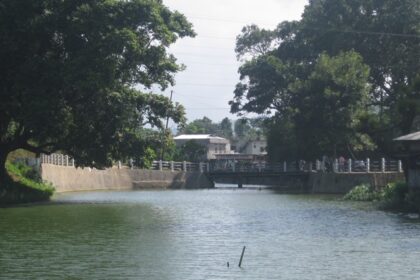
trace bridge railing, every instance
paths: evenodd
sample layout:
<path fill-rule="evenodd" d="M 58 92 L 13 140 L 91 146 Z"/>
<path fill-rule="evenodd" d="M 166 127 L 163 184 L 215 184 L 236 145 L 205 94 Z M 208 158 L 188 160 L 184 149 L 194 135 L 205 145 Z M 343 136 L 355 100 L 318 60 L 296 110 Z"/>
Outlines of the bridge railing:
<path fill-rule="evenodd" d="M 371 160 L 368 158 L 364 160 L 354 160 L 350 159 L 344 160 L 326 160 L 322 161 L 318 160 L 314 161 L 306 161 L 302 160 L 296 161 L 286 161 L 278 163 L 274 163 L 258 162 L 254 163 L 250 162 L 231 161 L 217 162 L 211 164 L 210 167 L 211 172 L 260 172 L 271 173 L 294 172 L 323 172 L 346 173 L 359 173 L 382 172 L 403 172 L 401 161 L 397 160 L 383 158 L 379 159 Z"/>
<path fill-rule="evenodd" d="M 153 161 L 150 170 L 169 170 L 174 171 L 197 172 L 208 172 L 210 169 L 209 164 L 204 162 L 196 163 L 184 161 L 185 162 L 165 161 Z M 40 163 L 56 165 L 60 166 L 64 166 L 75 167 L 75 160 L 67 155 L 56 153 L 54 153 L 49 155 L 41 154 L 40 159 Z M 126 163 L 119 161 L 117 161 L 115 166 L 118 168 L 126 168 L 137 169 L 137 167 L 131 159 Z"/>
<path fill-rule="evenodd" d="M 197 163 L 190 162 L 158 161 L 153 161 L 152 165 L 150 169 L 155 170 L 165 170 L 191 172 L 259 172 L 270 173 L 293 172 L 324 172 L 347 173 L 391 172 L 403 172 L 401 160 L 383 158 L 371 160 L 368 158 L 363 160 L 342 159 L 326 160 L 306 161 L 302 160 L 296 161 L 287 161 L 274 163 L 260 162 L 244 162 L 232 160 L 228 161 L 203 162 Z M 48 155 L 42 153 L 40 157 L 40 162 L 54 165 L 75 167 L 75 160 L 67 155 L 56 153 Z M 115 164 L 119 168 L 139 168 L 134 165 L 132 159 L 128 163 L 124 164 L 120 161 Z"/>

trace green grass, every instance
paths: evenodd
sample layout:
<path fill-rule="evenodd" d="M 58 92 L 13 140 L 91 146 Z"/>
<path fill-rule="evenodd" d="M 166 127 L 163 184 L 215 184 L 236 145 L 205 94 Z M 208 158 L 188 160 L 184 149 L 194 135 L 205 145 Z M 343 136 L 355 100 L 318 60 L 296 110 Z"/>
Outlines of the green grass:
<path fill-rule="evenodd" d="M 37 171 L 30 167 L 20 163 L 13 163 L 9 161 L 6 164 L 6 169 L 9 175 L 9 178 L 5 179 L 0 187 L 0 205 L 10 204 L 27 203 L 39 201 L 45 201 L 49 199 L 54 192 L 54 189 L 52 185 L 42 181 Z"/>
<path fill-rule="evenodd" d="M 37 171 L 30 167 L 21 163 L 16 163 L 6 162 L 6 169 L 14 181 L 26 187 L 42 191 L 50 194 L 51 196 L 54 192 L 54 187 L 50 184 L 42 182 L 40 176 Z"/>

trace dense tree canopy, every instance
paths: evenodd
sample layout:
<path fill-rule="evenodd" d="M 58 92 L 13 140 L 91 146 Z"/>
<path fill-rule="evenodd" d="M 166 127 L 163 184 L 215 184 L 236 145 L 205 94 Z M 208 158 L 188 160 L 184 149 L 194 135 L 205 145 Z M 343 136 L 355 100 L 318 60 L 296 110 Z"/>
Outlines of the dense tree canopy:
<path fill-rule="evenodd" d="M 378 1 L 374 0 L 312 0 L 306 7 L 301 20 L 281 23 L 273 30 L 265 30 L 255 26 L 244 27 L 243 32 L 238 36 L 236 50 L 239 59 L 244 62 L 240 69 L 241 81 L 236 88 L 234 98 L 231 102 L 231 111 L 240 114 L 244 112 L 269 113 L 275 116 L 271 120 L 271 136 L 278 140 L 281 136 L 274 136 L 274 123 L 278 126 L 277 132 L 286 129 L 295 136 L 285 135 L 283 140 L 299 141 L 305 135 L 312 135 L 316 137 L 304 143 L 290 143 L 299 151 L 303 151 L 307 157 L 315 156 L 307 151 L 310 146 L 318 156 L 324 153 L 332 154 L 331 147 L 336 146 L 333 150 L 368 150 L 377 147 L 380 152 L 387 152 L 393 136 L 410 131 L 415 116 L 420 113 L 419 107 L 407 105 L 413 100 L 419 98 L 413 89 L 420 69 L 420 2 L 416 0 L 399 1 L 395 0 Z M 338 134 L 349 140 L 344 142 L 337 139 Z M 344 121 L 341 127 L 337 127 L 338 122 L 331 119 Z M 369 88 L 362 87 L 362 84 L 369 84 Z M 346 104 L 352 106 L 347 111 Z M 323 63 L 329 67 L 322 67 Z"/>
<path fill-rule="evenodd" d="M 182 65 L 177 64 L 175 57 L 167 52 L 167 47 L 181 37 L 194 36 L 191 25 L 181 13 L 171 11 L 163 5 L 161 0 L 98 0 L 76 1 L 47 0 L 28 1 L 0 1 L 0 127 L 0 162 L 3 167 L 5 158 L 10 151 L 22 148 L 38 153 L 59 150 L 66 152 L 73 156 L 78 164 L 102 166 L 111 164 L 112 159 L 121 158 L 132 152 L 132 148 L 144 150 L 149 138 L 143 135 L 141 128 L 146 124 L 161 127 L 161 118 L 170 117 L 176 122 L 183 122 L 183 107 L 172 103 L 164 97 L 139 91 L 134 88 L 150 88 L 154 83 L 164 88 L 173 83 L 173 74 L 182 69 Z"/>
<path fill-rule="evenodd" d="M 229 139 L 233 138 L 233 127 L 232 123 L 228 118 L 224 118 L 220 123 L 214 122 L 207 117 L 203 117 L 202 119 L 198 119 L 194 120 L 186 125 L 180 132 L 184 134 L 210 134 L 215 135 Z"/>

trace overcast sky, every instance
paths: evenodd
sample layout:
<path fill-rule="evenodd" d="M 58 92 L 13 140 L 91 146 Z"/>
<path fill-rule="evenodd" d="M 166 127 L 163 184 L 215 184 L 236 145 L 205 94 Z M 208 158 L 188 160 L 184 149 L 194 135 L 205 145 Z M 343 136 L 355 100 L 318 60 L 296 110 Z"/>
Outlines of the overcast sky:
<path fill-rule="evenodd" d="M 236 59 L 234 50 L 235 46 L 235 39 L 244 25 L 255 24 L 261 27 L 272 29 L 279 23 L 285 20 L 296 20 L 300 18 L 307 0 L 168 0 L 164 0 L 165 5 L 184 14 L 193 25 L 197 36 L 192 39 L 181 39 L 171 48 L 171 52 L 188 68 L 183 72 L 176 75 L 176 85 L 165 93 L 168 97 L 171 89 L 174 93 L 173 99 L 186 107 L 187 117 L 189 121 L 206 116 L 215 121 L 219 121 L 225 117 L 236 119 L 237 117 L 229 113 L 228 101 L 232 99 L 235 85 L 239 80 L 237 72 L 239 64 Z"/>

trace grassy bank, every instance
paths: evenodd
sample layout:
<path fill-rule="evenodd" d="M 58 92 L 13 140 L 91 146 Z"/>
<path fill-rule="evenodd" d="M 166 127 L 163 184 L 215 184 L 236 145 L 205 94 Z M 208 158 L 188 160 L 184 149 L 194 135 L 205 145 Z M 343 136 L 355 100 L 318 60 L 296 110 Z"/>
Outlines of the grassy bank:
<path fill-rule="evenodd" d="M 375 189 L 371 186 L 367 184 L 359 185 L 355 187 L 348 193 L 344 197 L 345 200 L 360 201 L 369 201 L 376 202 L 379 208 L 383 210 L 405 212 L 413 212 L 420 213 L 420 193 L 410 192 L 406 183 L 404 182 L 393 182 L 395 183 L 390 183 L 383 187 Z"/>
<path fill-rule="evenodd" d="M 36 202 L 49 200 L 55 189 L 49 184 L 43 183 L 37 171 L 30 167 L 20 163 L 11 163 L 9 160 L 6 164 L 6 168 L 9 175 L 9 178 L 4 179 L 0 186 L 0 205 L 4 205 L 24 203 Z"/>

